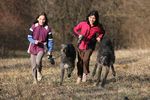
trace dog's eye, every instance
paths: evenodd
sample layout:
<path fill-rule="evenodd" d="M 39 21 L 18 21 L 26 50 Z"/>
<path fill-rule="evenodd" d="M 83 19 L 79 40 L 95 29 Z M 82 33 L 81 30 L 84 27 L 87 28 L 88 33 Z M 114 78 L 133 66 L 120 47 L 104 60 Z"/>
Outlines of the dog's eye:
<path fill-rule="evenodd" d="M 67 51 L 66 47 L 65 49 L 64 47 L 63 52 L 66 53 Z"/>

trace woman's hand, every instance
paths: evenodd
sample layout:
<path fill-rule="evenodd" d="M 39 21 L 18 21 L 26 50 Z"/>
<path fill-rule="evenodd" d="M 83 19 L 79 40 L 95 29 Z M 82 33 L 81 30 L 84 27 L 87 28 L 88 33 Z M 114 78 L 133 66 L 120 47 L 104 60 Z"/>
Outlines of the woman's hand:
<path fill-rule="evenodd" d="M 35 40 L 35 44 L 38 44 L 40 42 L 37 40 Z"/>
<path fill-rule="evenodd" d="M 99 42 L 100 42 L 100 38 L 98 37 L 95 39 Z"/>
<path fill-rule="evenodd" d="M 41 41 L 37 40 L 35 40 L 35 44 L 43 43 Z"/>
<path fill-rule="evenodd" d="M 52 55 L 52 52 L 48 51 L 47 54 L 48 55 Z"/>

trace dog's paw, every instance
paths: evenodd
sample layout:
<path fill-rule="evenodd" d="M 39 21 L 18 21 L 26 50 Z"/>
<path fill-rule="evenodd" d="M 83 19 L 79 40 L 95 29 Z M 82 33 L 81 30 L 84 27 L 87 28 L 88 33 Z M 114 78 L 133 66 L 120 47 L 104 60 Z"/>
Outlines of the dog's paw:
<path fill-rule="evenodd" d="M 101 86 L 103 89 L 105 85 L 105 83 L 102 83 Z"/>
<path fill-rule="evenodd" d="M 62 82 L 60 82 L 59 85 L 62 86 Z"/>
<path fill-rule="evenodd" d="M 92 85 L 98 87 L 99 83 L 95 83 Z"/>

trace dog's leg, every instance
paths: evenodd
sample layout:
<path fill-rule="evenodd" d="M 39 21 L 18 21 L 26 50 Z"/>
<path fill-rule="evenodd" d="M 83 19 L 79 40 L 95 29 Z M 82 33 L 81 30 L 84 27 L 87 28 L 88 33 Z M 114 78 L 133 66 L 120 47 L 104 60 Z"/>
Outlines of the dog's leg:
<path fill-rule="evenodd" d="M 64 77 L 65 71 L 64 64 L 60 64 L 61 71 L 60 80 L 60 85 L 62 85 Z"/>
<path fill-rule="evenodd" d="M 92 79 L 94 77 L 96 73 L 97 67 L 98 64 L 96 63 L 92 73 Z"/>
<path fill-rule="evenodd" d="M 102 66 L 101 64 L 97 64 L 98 69 L 97 82 L 96 81 L 95 86 L 98 86 L 100 81 L 101 81 L 101 78 Z"/>
<path fill-rule="evenodd" d="M 111 66 L 113 76 L 115 77 L 116 76 L 116 72 L 115 72 L 113 64 Z"/>
<path fill-rule="evenodd" d="M 71 78 L 71 75 L 75 67 L 75 62 L 71 62 L 73 63 L 69 66 L 71 66 L 70 76 Z"/>
<path fill-rule="evenodd" d="M 104 86 L 106 82 L 107 77 L 109 72 L 109 66 L 105 66 L 106 70 L 105 74 L 102 80 L 101 86 L 104 87 Z"/>

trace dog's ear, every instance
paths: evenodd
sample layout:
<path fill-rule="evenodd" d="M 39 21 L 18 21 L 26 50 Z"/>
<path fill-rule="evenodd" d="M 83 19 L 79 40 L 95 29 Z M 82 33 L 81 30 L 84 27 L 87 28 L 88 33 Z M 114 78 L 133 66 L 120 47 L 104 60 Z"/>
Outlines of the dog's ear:
<path fill-rule="evenodd" d="M 65 44 L 61 44 L 61 51 L 65 53 L 66 55 L 67 49 L 67 45 Z"/>
<path fill-rule="evenodd" d="M 67 48 L 64 48 L 63 51 L 66 55 L 67 52 Z"/>
<path fill-rule="evenodd" d="M 61 48 L 64 48 L 65 46 L 65 44 L 61 44 Z"/>

